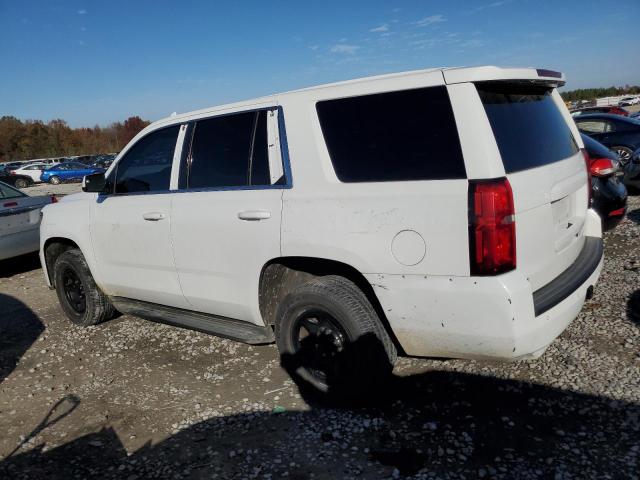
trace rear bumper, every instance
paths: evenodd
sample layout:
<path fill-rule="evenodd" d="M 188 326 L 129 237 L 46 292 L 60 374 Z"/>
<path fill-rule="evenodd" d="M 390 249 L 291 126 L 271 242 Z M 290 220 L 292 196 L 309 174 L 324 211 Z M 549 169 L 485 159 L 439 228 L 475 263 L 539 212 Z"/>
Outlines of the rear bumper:
<path fill-rule="evenodd" d="M 597 282 L 603 264 L 602 241 L 600 237 L 587 237 L 583 251 L 572 266 L 549 284 L 534 293 L 524 275 L 516 271 L 495 277 L 443 277 L 387 275 L 368 275 L 369 279 L 384 309 L 394 334 L 407 354 L 416 356 L 479 359 L 510 360 L 539 356 L 579 313 L 584 303 L 589 288 Z"/>

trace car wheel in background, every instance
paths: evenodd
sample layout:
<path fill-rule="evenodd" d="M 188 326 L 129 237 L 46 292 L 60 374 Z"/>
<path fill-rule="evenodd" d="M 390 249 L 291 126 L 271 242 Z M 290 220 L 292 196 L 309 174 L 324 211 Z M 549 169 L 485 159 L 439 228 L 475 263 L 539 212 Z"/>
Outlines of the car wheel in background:
<path fill-rule="evenodd" d="M 630 148 L 623 146 L 614 146 L 610 149 L 615 152 L 619 155 L 620 159 L 620 162 L 622 166 L 626 165 L 629 161 L 633 153 L 633 152 Z"/>
<path fill-rule="evenodd" d="M 51 176 L 49 180 L 49 184 L 50 183 L 54 185 L 57 185 L 61 183 L 61 181 L 59 177 L 57 176 Z"/>
<path fill-rule="evenodd" d="M 111 318 L 115 315 L 115 310 L 108 298 L 95 283 L 85 259 L 80 250 L 72 249 L 66 251 L 59 256 L 54 265 L 54 281 L 57 294 L 60 304 L 65 314 L 74 324 L 82 326 L 91 326 Z"/>
<path fill-rule="evenodd" d="M 17 178 L 19 179 L 16 179 L 14 184 L 16 188 L 18 188 L 20 189 L 28 187 L 30 184 L 27 180 L 22 178 Z"/>
<path fill-rule="evenodd" d="M 384 383 L 390 376 L 397 355 L 395 347 L 372 305 L 364 294 L 354 283 L 340 276 L 330 275 L 315 279 L 298 286 L 285 297 L 278 308 L 275 327 L 276 340 L 284 367 L 301 388 L 310 387 L 313 392 L 337 398 L 355 399 L 376 387 L 383 387 Z"/>

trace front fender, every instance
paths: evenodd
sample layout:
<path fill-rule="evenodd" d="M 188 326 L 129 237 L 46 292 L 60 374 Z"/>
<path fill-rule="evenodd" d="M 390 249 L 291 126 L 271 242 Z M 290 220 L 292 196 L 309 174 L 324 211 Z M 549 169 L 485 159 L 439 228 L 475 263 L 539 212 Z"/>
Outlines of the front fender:
<path fill-rule="evenodd" d="M 95 281 L 99 284 L 99 279 L 94 275 L 97 271 L 95 258 L 91 242 L 89 227 L 90 219 L 90 202 L 95 198 L 96 194 L 80 193 L 63 197 L 60 202 L 46 206 L 42 211 L 43 216 L 40 228 L 40 250 L 39 254 L 47 285 L 52 288 L 51 274 L 48 267 L 45 254 L 46 247 L 58 240 L 64 243 L 71 243 L 81 250 L 94 277 Z"/>

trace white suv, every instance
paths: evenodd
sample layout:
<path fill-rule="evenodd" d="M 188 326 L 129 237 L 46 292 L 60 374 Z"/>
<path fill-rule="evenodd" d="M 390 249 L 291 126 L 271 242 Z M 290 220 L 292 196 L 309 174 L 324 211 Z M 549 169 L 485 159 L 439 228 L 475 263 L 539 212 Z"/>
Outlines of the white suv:
<path fill-rule="evenodd" d="M 255 344 L 276 341 L 289 370 L 318 389 L 376 380 L 398 355 L 509 360 L 539 356 L 577 315 L 601 272 L 603 252 L 600 219 L 588 205 L 590 192 L 580 136 L 555 87 L 564 83 L 564 75 L 548 70 L 481 67 L 414 71 L 331 84 L 169 117 L 144 128 L 124 149 L 107 172 L 86 177 L 81 192 L 44 209 L 41 231 L 41 258 L 48 284 L 55 289 L 68 318 L 79 325 L 94 325 L 118 311 Z"/>

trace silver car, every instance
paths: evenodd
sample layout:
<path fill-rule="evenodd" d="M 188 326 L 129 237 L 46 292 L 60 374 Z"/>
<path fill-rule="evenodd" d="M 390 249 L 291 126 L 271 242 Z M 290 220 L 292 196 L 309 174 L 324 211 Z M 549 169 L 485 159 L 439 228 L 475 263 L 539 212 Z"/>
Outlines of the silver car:
<path fill-rule="evenodd" d="M 0 260 L 9 258 L 39 250 L 39 230 L 41 218 L 41 209 L 46 205 L 56 201 L 54 196 L 39 196 L 35 197 L 29 196 L 19 190 L 0 181 Z"/>

